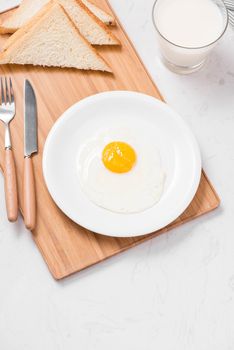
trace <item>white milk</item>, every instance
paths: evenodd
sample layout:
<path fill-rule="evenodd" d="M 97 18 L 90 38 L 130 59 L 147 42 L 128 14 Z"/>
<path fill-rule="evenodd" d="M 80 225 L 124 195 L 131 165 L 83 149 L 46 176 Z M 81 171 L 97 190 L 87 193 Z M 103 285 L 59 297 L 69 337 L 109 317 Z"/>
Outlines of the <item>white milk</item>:
<path fill-rule="evenodd" d="M 211 44 L 219 38 L 223 31 L 224 27 L 224 21 L 222 13 L 219 7 L 211 0 L 159 0 L 157 1 L 154 13 L 154 20 L 159 32 L 168 40 L 172 43 L 190 49 L 185 49 L 174 46 L 169 43 L 160 36 L 160 43 L 163 55 L 169 63 L 180 66 L 189 67 L 195 66 L 201 64 L 205 59 L 213 45 L 204 48 L 204 46 Z"/>

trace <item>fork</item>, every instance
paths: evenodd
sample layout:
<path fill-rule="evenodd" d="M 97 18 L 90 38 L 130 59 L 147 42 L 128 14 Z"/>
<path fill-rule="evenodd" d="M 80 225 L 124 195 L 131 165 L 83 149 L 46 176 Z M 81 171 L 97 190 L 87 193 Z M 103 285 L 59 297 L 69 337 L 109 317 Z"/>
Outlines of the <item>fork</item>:
<path fill-rule="evenodd" d="M 230 11 L 229 12 L 229 22 L 233 27 L 234 25 L 234 12 Z"/>
<path fill-rule="evenodd" d="M 224 3 L 228 11 L 229 21 L 229 22 L 233 27 L 234 25 L 234 1 L 232 0 L 224 0 Z"/>
<path fill-rule="evenodd" d="M 232 10 L 234 10 L 234 1 L 230 0 L 224 0 L 224 4 L 226 5 L 227 9 Z"/>
<path fill-rule="evenodd" d="M 15 163 L 13 154 L 12 149 L 10 131 L 10 123 L 15 115 L 15 104 L 13 88 L 11 78 L 9 80 L 9 85 L 6 77 L 4 83 L 2 78 L 0 79 L 1 91 L 0 116 L 0 120 L 5 124 L 5 164 L 4 168 L 5 188 L 5 195 L 7 212 L 8 220 L 11 222 L 15 222 L 18 217 L 18 202 L 17 187 L 16 174 Z"/>

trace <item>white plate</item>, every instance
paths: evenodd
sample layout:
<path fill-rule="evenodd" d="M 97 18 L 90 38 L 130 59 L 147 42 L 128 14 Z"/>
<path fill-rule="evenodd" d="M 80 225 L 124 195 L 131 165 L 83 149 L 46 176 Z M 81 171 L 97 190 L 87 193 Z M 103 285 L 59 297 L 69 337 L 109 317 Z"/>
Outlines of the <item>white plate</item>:
<path fill-rule="evenodd" d="M 192 200 L 197 190 L 200 181 L 201 171 L 201 159 L 198 145 L 192 133 L 181 117 L 164 103 L 150 96 L 134 92 L 120 91 L 115 91 L 97 94 L 84 99 L 77 103 L 67 110 L 55 124 L 51 130 L 45 144 L 43 158 L 43 173 L 49 192 L 60 209 L 76 223 L 94 232 L 111 236 L 122 237 L 137 236 L 151 233 L 164 227 L 173 221 L 185 210 Z M 166 181 L 164 191 L 160 201 L 151 208 L 142 212 L 134 214 L 124 214 L 114 213 L 93 204 L 82 191 L 79 184 L 77 169 L 77 158 L 78 152 L 84 141 L 93 136 L 98 130 L 102 131 L 108 125 L 121 125 L 125 122 L 129 124 L 133 123 L 142 129 L 142 138 L 153 133 L 157 142 L 166 176 Z"/>

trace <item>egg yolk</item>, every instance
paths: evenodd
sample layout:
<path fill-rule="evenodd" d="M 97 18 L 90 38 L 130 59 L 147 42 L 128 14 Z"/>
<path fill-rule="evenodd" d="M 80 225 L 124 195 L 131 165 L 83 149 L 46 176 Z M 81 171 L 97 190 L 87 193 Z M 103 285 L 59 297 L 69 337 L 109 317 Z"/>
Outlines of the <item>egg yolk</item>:
<path fill-rule="evenodd" d="M 102 160 L 106 168 L 111 171 L 115 173 L 125 173 L 130 171 L 134 165 L 136 161 L 136 154 L 134 150 L 131 146 L 124 142 L 112 142 L 107 145 L 104 149 L 102 155 Z"/>

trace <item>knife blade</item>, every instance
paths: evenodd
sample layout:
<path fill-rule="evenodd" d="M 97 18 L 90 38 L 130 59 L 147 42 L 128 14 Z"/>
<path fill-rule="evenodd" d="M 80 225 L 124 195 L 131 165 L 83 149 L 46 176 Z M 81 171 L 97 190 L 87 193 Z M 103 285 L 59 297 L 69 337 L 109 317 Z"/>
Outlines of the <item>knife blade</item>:
<path fill-rule="evenodd" d="M 24 153 L 25 157 L 30 157 L 33 153 L 37 153 L 38 149 L 37 125 L 37 107 L 35 94 L 33 88 L 31 84 L 28 80 L 25 80 L 25 101 L 24 128 Z"/>
<path fill-rule="evenodd" d="M 37 110 L 36 97 L 33 89 L 30 82 L 27 80 L 25 80 L 25 88 L 24 129 L 24 165 L 23 188 L 23 212 L 24 220 L 26 228 L 32 231 L 35 227 L 36 223 L 36 201 L 35 182 L 33 166 L 32 155 L 38 152 L 37 122 Z"/>

